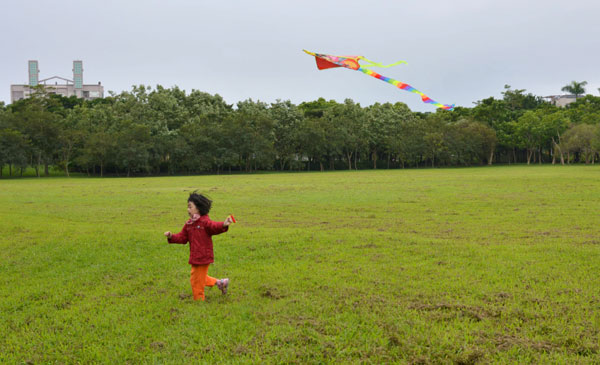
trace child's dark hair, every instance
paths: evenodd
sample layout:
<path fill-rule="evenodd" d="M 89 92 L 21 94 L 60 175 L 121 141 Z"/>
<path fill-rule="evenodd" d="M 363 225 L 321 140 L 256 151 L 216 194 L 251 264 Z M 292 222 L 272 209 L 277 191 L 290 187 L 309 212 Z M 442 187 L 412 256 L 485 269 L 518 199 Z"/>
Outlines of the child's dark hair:
<path fill-rule="evenodd" d="M 212 203 L 212 201 L 203 195 L 199 194 L 194 191 L 189 195 L 188 202 L 192 202 L 196 207 L 201 215 L 205 215 L 209 213 Z"/>

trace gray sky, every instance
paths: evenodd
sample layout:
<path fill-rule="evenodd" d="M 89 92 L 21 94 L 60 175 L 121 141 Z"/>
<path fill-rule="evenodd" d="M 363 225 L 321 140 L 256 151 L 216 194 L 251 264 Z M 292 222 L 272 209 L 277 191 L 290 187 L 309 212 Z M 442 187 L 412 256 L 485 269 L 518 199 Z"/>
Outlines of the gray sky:
<path fill-rule="evenodd" d="M 412 85 L 438 102 L 470 107 L 473 102 L 491 96 L 499 97 L 505 84 L 543 96 L 561 93 L 560 89 L 573 80 L 588 82 L 587 92 L 598 96 L 600 84 L 600 1 L 594 0 L 522 0 L 394 1 L 282 0 L 190 0 L 54 1 L 4 1 L 0 18 L 0 32 L 3 36 L 0 79 L 0 101 L 10 103 L 10 85 L 27 83 L 27 60 L 39 60 L 40 80 L 56 75 L 72 79 L 72 60 L 83 60 L 85 85 L 102 82 L 106 91 L 130 90 L 133 84 L 177 86 L 189 92 L 193 89 L 220 94 L 230 104 L 249 98 L 270 102 L 281 99 L 297 103 L 323 98 L 341 101 L 349 97 L 365 106 L 378 102 L 406 102 L 414 111 L 434 111 L 434 107 L 422 103 L 419 96 L 396 89 L 391 85 L 351 70 L 337 69 L 318 71 L 313 58 L 303 53 L 302 49 L 337 55 L 360 55 L 385 64 L 404 59 L 408 64 L 377 71 L 384 75 Z"/>

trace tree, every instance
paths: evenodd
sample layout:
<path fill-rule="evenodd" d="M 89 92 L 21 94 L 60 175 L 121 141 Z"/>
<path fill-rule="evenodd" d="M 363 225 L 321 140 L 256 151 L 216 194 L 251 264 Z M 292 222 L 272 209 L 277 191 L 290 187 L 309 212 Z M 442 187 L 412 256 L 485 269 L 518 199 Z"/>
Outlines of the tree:
<path fill-rule="evenodd" d="M 9 167 L 9 176 L 12 176 L 12 169 L 13 165 L 24 167 L 27 163 L 27 150 L 30 142 L 25 135 L 16 130 L 7 128 L 3 129 L 0 129 L 0 176 L 2 176 L 2 167 L 7 163 Z"/>
<path fill-rule="evenodd" d="M 225 127 L 228 122 L 223 123 L 216 119 L 205 116 L 195 116 L 191 118 L 179 129 L 178 134 L 184 142 L 177 144 L 174 154 L 179 161 L 179 166 L 184 167 L 189 173 L 190 171 L 199 172 L 210 171 L 215 164 L 219 168 L 223 163 L 218 160 L 219 148 L 229 146 L 225 144 L 226 139 L 221 137 L 229 132 Z M 232 128 L 231 123 L 229 128 Z"/>
<path fill-rule="evenodd" d="M 569 153 L 571 152 L 578 153 L 582 157 L 586 164 L 593 163 L 595 162 L 595 156 L 598 152 L 596 145 L 596 139 L 599 133 L 600 125 L 579 124 L 574 126 L 565 132 L 563 137 L 565 141 L 565 146 Z"/>
<path fill-rule="evenodd" d="M 587 95 L 583 97 L 580 97 L 576 102 L 569 104 L 567 110 L 569 115 L 569 119 L 576 124 L 584 123 L 591 124 L 595 124 L 600 123 L 600 97 L 595 96 L 591 95 Z"/>
<path fill-rule="evenodd" d="M 373 168 L 377 169 L 377 161 L 380 156 L 387 155 L 387 167 L 390 167 L 391 156 L 398 150 L 398 146 L 396 142 L 401 138 L 401 125 L 410 119 L 414 119 L 415 117 L 408 107 L 403 103 L 392 104 L 388 103 L 382 104 L 376 103 L 367 109 L 366 132 L 366 136 L 369 154 L 373 164 Z"/>
<path fill-rule="evenodd" d="M 326 111 L 334 107 L 339 104 L 333 100 L 327 101 L 323 98 L 320 98 L 315 101 L 301 103 L 298 107 L 303 113 L 305 117 L 310 118 L 322 118 Z"/>
<path fill-rule="evenodd" d="M 117 134 L 116 153 L 116 160 L 119 167 L 126 169 L 128 178 L 131 173 L 143 170 L 150 171 L 148 166 L 150 143 L 151 139 L 149 127 L 141 124 L 125 120 L 120 125 L 120 129 Z"/>
<path fill-rule="evenodd" d="M 357 162 L 359 151 L 366 147 L 367 141 L 361 137 L 367 119 L 366 111 L 357 103 L 350 99 L 346 99 L 343 104 L 339 104 L 327 110 L 324 116 L 328 124 L 326 131 L 326 137 L 329 143 L 333 143 L 337 151 L 341 151 L 347 161 L 349 170 L 352 169 L 352 159 L 354 156 L 354 169 L 357 169 Z"/>
<path fill-rule="evenodd" d="M 530 93 L 525 94 L 526 89 L 520 89 L 512 90 L 510 85 L 505 85 L 504 87 L 505 91 L 502 92 L 503 96 L 503 100 L 507 108 L 513 113 L 512 118 L 513 119 L 522 115 L 525 111 L 537 109 L 539 106 L 545 103 L 543 99 Z"/>
<path fill-rule="evenodd" d="M 96 104 L 90 111 L 89 115 L 79 121 L 81 130 L 85 131 L 83 138 L 83 145 L 79 155 L 76 159 L 77 163 L 88 170 L 91 167 L 95 173 L 95 166 L 100 166 L 100 175 L 103 176 L 107 165 L 114 162 L 114 160 L 117 144 L 118 128 L 119 120 L 113 104 Z"/>
<path fill-rule="evenodd" d="M 322 171 L 324 168 L 321 159 L 324 156 L 328 156 L 331 152 L 333 141 L 328 140 L 326 135 L 327 125 L 326 127 L 327 119 L 316 117 L 304 117 L 301 121 L 298 127 L 297 137 L 297 141 L 299 148 L 297 158 L 300 164 L 301 162 L 308 159 L 307 168 L 310 169 L 310 161 L 319 161 Z M 330 168 L 333 168 L 333 160 L 331 160 Z"/>
<path fill-rule="evenodd" d="M 474 163 L 481 164 L 487 160 L 488 165 L 492 164 L 494 151 L 497 143 L 496 133 L 493 129 L 485 124 L 467 119 L 462 119 L 456 123 L 448 126 L 446 142 L 450 151 L 451 159 L 451 163 L 458 164 L 470 165 Z"/>
<path fill-rule="evenodd" d="M 426 153 L 424 157 L 431 159 L 431 166 L 435 168 L 435 162 L 436 156 L 440 156 L 438 155 L 445 151 L 444 141 L 444 137 L 443 133 L 436 131 L 426 132 L 426 134 L 424 137 L 424 141 L 426 145 Z"/>
<path fill-rule="evenodd" d="M 116 142 L 116 136 L 112 133 L 103 131 L 99 131 L 92 134 L 86 139 L 84 147 L 84 155 L 89 158 L 83 161 L 90 161 L 93 167 L 98 164 L 100 168 L 100 177 L 104 176 L 105 167 L 111 160 L 114 156 L 117 145 Z"/>
<path fill-rule="evenodd" d="M 265 103 L 249 99 L 237 103 L 237 109 L 233 114 L 231 120 L 227 122 L 226 129 L 227 135 L 231 140 L 233 150 L 238 154 L 240 165 L 247 173 L 257 169 L 271 169 L 275 160 L 274 137 L 273 131 L 274 121 L 271 116 Z"/>
<path fill-rule="evenodd" d="M 524 111 L 515 109 L 519 103 L 521 93 L 512 94 L 508 89 L 504 93 L 506 100 L 498 100 L 491 97 L 477 102 L 471 114 L 474 121 L 486 124 L 495 130 L 497 138 L 498 155 L 506 154 L 510 163 L 511 152 L 515 160 L 515 148 L 517 144 L 515 140 L 513 131 L 514 121 L 524 113 Z M 509 105 L 512 105 L 513 111 Z"/>
<path fill-rule="evenodd" d="M 596 133 L 593 135 L 592 140 L 592 148 L 598 153 L 600 153 L 600 125 L 596 125 Z"/>
<path fill-rule="evenodd" d="M 19 101 L 17 105 L 14 106 L 12 115 L 14 119 L 13 125 L 31 141 L 31 147 L 30 152 L 34 154 L 31 158 L 36 160 L 35 168 L 37 176 L 40 177 L 39 166 L 43 164 L 45 175 L 49 176 L 49 166 L 53 161 L 58 145 L 58 138 L 60 127 L 58 124 L 63 112 L 62 106 L 56 103 L 56 99 L 51 99 L 41 84 L 40 87 L 36 87 L 34 92 L 30 98 Z"/>
<path fill-rule="evenodd" d="M 530 93 L 525 93 L 526 89 L 517 89 L 513 90 L 510 85 L 505 85 L 502 100 L 498 100 L 491 97 L 477 102 L 471 113 L 473 120 L 484 123 L 492 127 L 496 133 L 497 143 L 497 148 L 493 152 L 497 159 L 505 155 L 509 163 L 513 160 L 517 163 L 517 148 L 519 145 L 515 133 L 516 121 L 520 118 L 528 111 L 535 110 L 548 104 L 541 98 Z M 488 163 L 492 160 L 495 158 L 489 158 Z"/>
<path fill-rule="evenodd" d="M 280 170 L 284 169 L 286 165 L 290 165 L 295 157 L 298 150 L 297 136 L 299 125 L 303 117 L 302 111 L 289 101 L 283 101 L 277 100 L 277 103 L 272 103 L 269 111 L 270 115 L 274 122 L 274 146 L 276 154 L 276 158 L 279 163 Z"/>
<path fill-rule="evenodd" d="M 60 121 L 60 127 L 58 139 L 58 151 L 59 155 L 58 164 L 63 167 L 67 176 L 70 176 L 69 167 L 72 161 L 73 157 L 76 153 L 77 149 L 81 147 L 86 134 L 80 125 L 81 122 L 89 117 L 89 111 L 86 107 L 80 106 L 76 106 L 75 108 L 67 111 L 67 116 Z"/>
<path fill-rule="evenodd" d="M 435 167 L 436 159 L 439 167 L 443 160 L 447 160 L 449 150 L 447 142 L 448 136 L 447 136 L 449 127 L 442 115 L 437 113 L 435 114 L 430 114 L 422 120 L 425 129 L 425 133 L 423 137 L 423 140 L 425 148 L 423 157 L 431 161 L 431 166 Z"/>
<path fill-rule="evenodd" d="M 385 137 L 391 133 L 391 124 L 388 118 L 390 117 L 389 108 L 392 104 L 388 104 L 384 107 L 377 103 L 367 109 L 367 117 L 365 120 L 365 124 L 362 129 L 361 138 L 365 140 L 368 154 L 372 162 L 373 169 L 377 169 L 377 161 L 380 155 L 384 154 L 385 146 Z"/>
<path fill-rule="evenodd" d="M 561 90 L 565 92 L 568 92 L 574 95 L 575 95 L 576 99 L 577 99 L 579 95 L 583 95 L 586 91 L 584 87 L 587 85 L 587 81 L 578 82 L 574 81 L 573 81 L 569 84 L 564 86 Z"/>
<path fill-rule="evenodd" d="M 569 122 L 568 116 L 564 110 L 557 110 L 554 108 L 549 109 L 544 109 L 540 111 L 544 137 L 543 137 L 547 142 L 551 141 L 552 157 L 552 164 L 555 164 L 557 152 L 560 157 L 561 164 L 564 165 L 564 154 L 562 146 L 562 134 L 567 130 Z"/>
<path fill-rule="evenodd" d="M 308 159 L 307 166 L 309 170 L 312 162 L 318 162 L 321 170 L 325 170 L 323 163 L 325 159 L 329 161 L 329 169 L 333 170 L 335 167 L 335 162 L 338 156 L 342 154 L 343 136 L 337 129 L 341 126 L 331 119 L 334 108 L 339 108 L 340 104 L 333 100 L 326 101 L 323 97 L 317 100 L 309 102 L 304 102 L 299 105 L 299 109 L 303 111 L 304 119 L 299 129 L 298 142 L 300 146 L 299 160 L 302 161 L 306 158 Z"/>
<path fill-rule="evenodd" d="M 521 117 L 520 117 L 516 123 L 515 133 L 518 140 L 519 147 L 527 149 L 527 164 L 529 165 L 534 154 L 541 146 L 543 138 L 543 126 L 541 118 L 539 114 L 533 111 L 528 111 Z"/>

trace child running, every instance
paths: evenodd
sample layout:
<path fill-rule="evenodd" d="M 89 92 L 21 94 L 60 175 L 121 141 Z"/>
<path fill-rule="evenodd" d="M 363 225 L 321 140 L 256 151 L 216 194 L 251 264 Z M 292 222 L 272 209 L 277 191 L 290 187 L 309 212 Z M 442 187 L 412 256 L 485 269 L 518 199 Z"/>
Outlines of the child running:
<path fill-rule="evenodd" d="M 204 292 L 204 287 L 207 286 L 211 287 L 215 285 L 221 290 L 223 294 L 226 294 L 229 283 L 229 278 L 218 279 L 208 276 L 208 269 L 210 264 L 214 262 L 213 244 L 211 236 L 219 234 L 228 231 L 229 225 L 233 222 L 231 216 L 227 217 L 224 222 L 217 222 L 210 220 L 208 213 L 211 207 L 212 201 L 200 194 L 194 192 L 189 195 L 187 209 L 190 219 L 185 223 L 181 232 L 177 234 L 172 234 L 169 230 L 163 234 L 168 238 L 168 243 L 186 244 L 189 240 L 190 246 L 190 253 L 189 264 L 191 264 L 191 275 L 190 279 L 194 300 L 199 300 L 204 301 L 205 297 Z"/>

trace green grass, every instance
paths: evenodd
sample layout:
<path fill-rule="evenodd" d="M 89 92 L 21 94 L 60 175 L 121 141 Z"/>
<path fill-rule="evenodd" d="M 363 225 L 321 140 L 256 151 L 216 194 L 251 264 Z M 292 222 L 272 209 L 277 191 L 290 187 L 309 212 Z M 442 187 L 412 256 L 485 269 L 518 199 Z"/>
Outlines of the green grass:
<path fill-rule="evenodd" d="M 134 178 L 70 178 L 0 180 L 0 363 L 48 362 L 163 363 L 268 362 L 476 363 L 481 362 L 600 363 L 600 166 L 510 166 L 485 168 Z M 231 278 L 230 294 L 222 297 L 216 288 L 208 289 L 206 303 L 191 300 L 187 246 L 167 245 L 162 232 L 180 230 L 186 218 L 187 193 L 196 188 L 215 199 L 210 217 L 221 220 L 232 212 L 238 221 L 227 233 L 214 237 L 216 262 L 208 272 L 213 276 Z"/>

